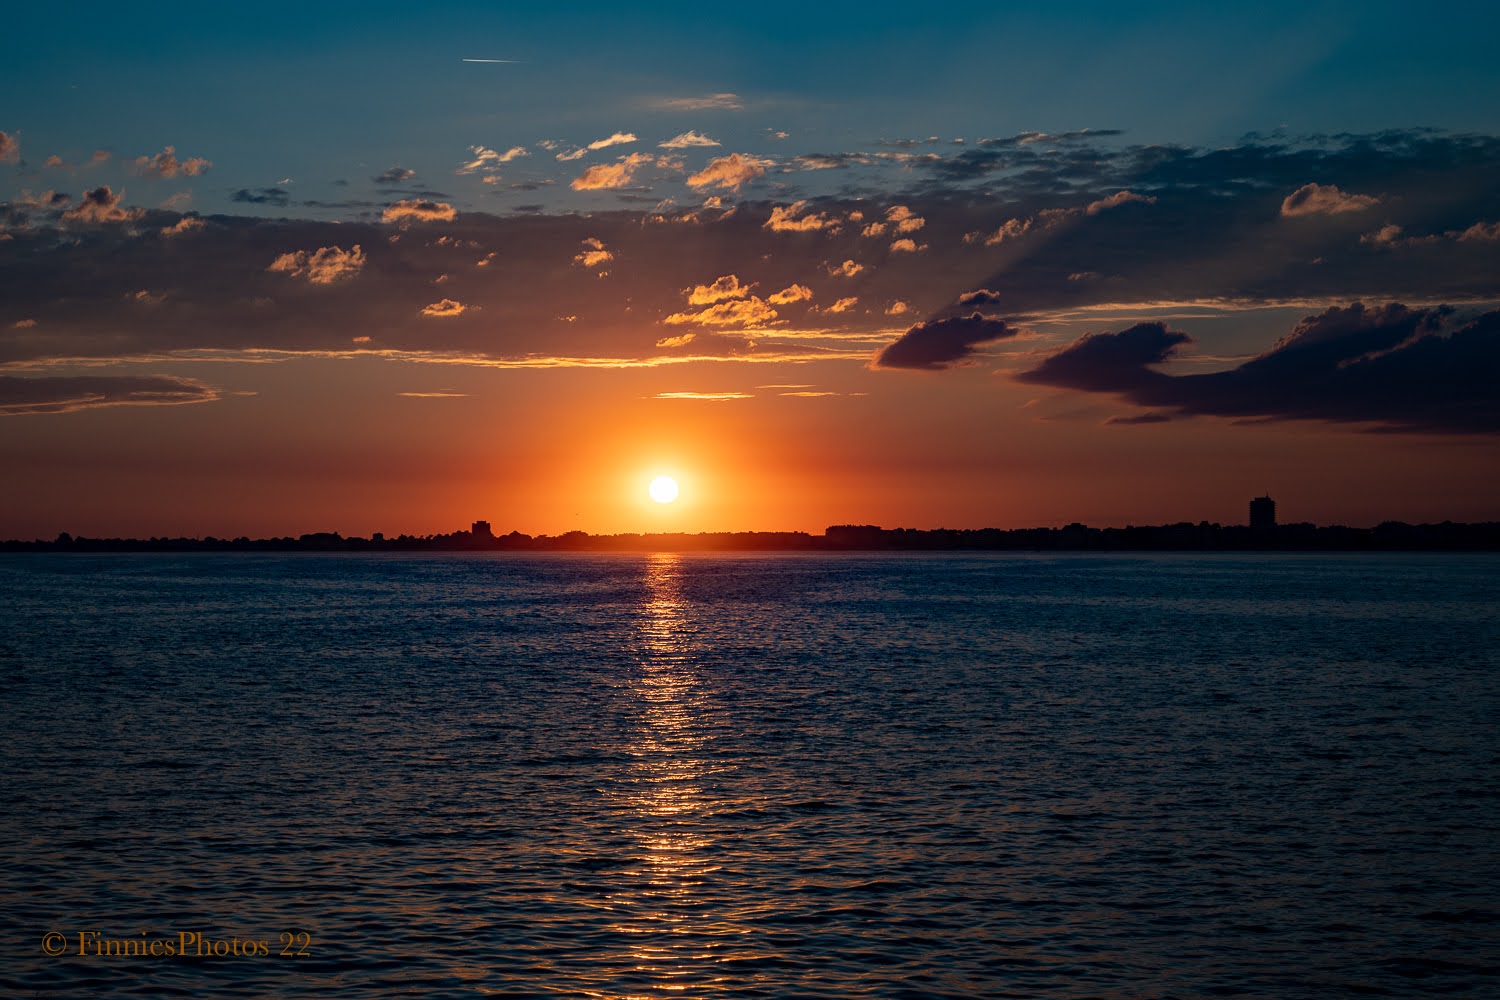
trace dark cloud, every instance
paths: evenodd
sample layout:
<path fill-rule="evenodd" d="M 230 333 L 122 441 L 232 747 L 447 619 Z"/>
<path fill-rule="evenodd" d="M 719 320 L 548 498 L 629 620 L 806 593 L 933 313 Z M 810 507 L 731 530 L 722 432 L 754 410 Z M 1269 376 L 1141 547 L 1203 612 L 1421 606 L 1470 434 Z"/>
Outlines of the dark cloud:
<path fill-rule="evenodd" d="M 0 376 L 0 415 L 54 414 L 104 406 L 127 405 L 171 405 L 211 401 L 220 397 L 215 389 L 195 380 L 169 376 L 76 376 L 30 377 Z"/>
<path fill-rule="evenodd" d="M 1172 418 L 1167 415 L 1155 412 L 1147 412 L 1142 414 L 1127 416 L 1113 416 L 1104 421 L 1105 425 L 1146 425 L 1170 422 Z"/>
<path fill-rule="evenodd" d="M 253 190 L 249 189 L 239 189 L 230 197 L 233 202 L 263 205 L 271 205 L 279 207 L 286 207 L 290 202 L 290 195 L 283 187 L 267 187 Z"/>
<path fill-rule="evenodd" d="M 1500 430 L 1500 380 L 1493 376 L 1500 364 L 1500 310 L 1457 325 L 1450 308 L 1412 308 L 1396 303 L 1373 308 L 1357 303 L 1306 317 L 1268 352 L 1235 368 L 1207 374 L 1169 375 L 1149 367 L 1167 360 L 1192 338 L 1159 322 L 1137 324 L 1123 331 L 1086 336 L 1016 378 L 1024 382 L 1117 395 L 1139 406 L 1190 415 L 1369 423 L 1377 429 L 1425 432 L 1485 433 Z"/>
<path fill-rule="evenodd" d="M 923 322 L 912 326 L 899 338 L 882 349 L 874 360 L 874 367 L 887 368 L 936 370 L 948 368 L 972 356 L 979 345 L 1016 336 L 1019 331 L 1002 320 L 991 318 L 976 312 L 967 316 L 957 316 Z"/>
<path fill-rule="evenodd" d="M 386 185 L 403 183 L 415 177 L 415 170 L 399 166 L 392 166 L 373 178 L 374 183 Z"/>
<path fill-rule="evenodd" d="M 958 301 L 960 305 L 969 306 L 995 305 L 1001 303 L 1002 297 L 999 293 L 985 289 L 980 289 L 959 294 Z"/>
<path fill-rule="evenodd" d="M 117 223 L 131 221 L 139 217 L 141 211 L 122 208 L 123 192 L 116 194 L 106 185 L 85 192 L 77 206 L 63 213 L 61 218 L 66 221 L 93 223 Z"/>

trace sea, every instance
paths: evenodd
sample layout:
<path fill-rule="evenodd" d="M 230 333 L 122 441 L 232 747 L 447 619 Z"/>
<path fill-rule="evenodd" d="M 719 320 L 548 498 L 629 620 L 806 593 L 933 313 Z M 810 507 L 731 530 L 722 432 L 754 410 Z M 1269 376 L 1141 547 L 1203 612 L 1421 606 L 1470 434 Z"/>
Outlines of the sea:
<path fill-rule="evenodd" d="M 343 555 L 311 554 L 20 554 L 0 556 L 0 992 L 5 998 L 1048 998 L 1500 996 L 1500 557 L 1492 554 L 513 554 Z"/>

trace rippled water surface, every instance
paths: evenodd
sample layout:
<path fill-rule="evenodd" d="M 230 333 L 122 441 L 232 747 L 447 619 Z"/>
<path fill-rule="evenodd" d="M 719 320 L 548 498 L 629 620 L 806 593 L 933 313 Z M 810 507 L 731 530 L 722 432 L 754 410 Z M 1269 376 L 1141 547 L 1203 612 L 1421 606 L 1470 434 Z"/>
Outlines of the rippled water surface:
<path fill-rule="evenodd" d="M 0 798 L 0 994 L 9 997 L 1099 997 L 1500 995 L 1500 561 L 1491 556 L 252 556 L 0 556 L 0 671 L 4 736 Z M 268 956 L 94 955 L 90 941 L 178 942 L 180 934 L 268 942 Z M 66 955 L 43 954 L 48 931 L 65 934 Z"/>

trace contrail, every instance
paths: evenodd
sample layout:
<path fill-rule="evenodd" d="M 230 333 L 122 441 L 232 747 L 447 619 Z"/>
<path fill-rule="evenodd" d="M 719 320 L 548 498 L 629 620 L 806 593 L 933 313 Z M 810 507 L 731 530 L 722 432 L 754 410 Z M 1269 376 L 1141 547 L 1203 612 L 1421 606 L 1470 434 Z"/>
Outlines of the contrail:
<path fill-rule="evenodd" d="M 479 58 L 463 58 L 462 61 L 469 63 L 499 63 L 512 64 L 522 62 L 517 60 Z"/>

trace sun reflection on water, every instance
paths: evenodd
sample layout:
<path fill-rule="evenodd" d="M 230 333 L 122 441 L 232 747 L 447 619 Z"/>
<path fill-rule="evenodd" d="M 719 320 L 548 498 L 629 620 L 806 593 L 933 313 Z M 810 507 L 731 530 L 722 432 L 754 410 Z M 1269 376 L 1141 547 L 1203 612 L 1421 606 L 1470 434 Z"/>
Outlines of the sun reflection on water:
<path fill-rule="evenodd" d="M 724 980 L 712 968 L 726 959 L 733 932 L 709 897 L 719 864 L 712 815 L 723 807 L 709 783 L 717 770 L 710 754 L 710 719 L 714 710 L 710 680 L 695 653 L 693 611 L 682 592 L 683 559 L 676 554 L 653 554 L 644 563 L 645 596 L 639 610 L 639 644 L 631 693 L 638 705 L 638 735 L 629 752 L 633 763 L 621 790 L 619 806 L 636 844 L 636 861 L 613 900 L 619 917 L 611 929 L 634 939 L 621 963 L 631 967 L 630 982 L 652 992 L 646 994 L 618 993 L 613 996 L 656 995 L 657 991 L 702 988 Z"/>

